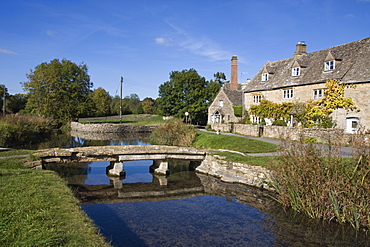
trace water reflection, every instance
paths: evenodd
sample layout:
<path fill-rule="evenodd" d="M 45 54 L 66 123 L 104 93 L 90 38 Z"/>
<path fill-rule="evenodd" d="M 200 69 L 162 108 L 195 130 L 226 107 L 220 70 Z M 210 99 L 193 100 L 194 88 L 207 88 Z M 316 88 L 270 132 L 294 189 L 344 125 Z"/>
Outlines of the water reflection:
<path fill-rule="evenodd" d="M 156 176 L 149 172 L 153 161 L 135 161 L 125 162 L 124 167 L 127 173 L 125 178 L 119 182 L 122 187 L 117 187 L 114 181 L 107 176 L 105 169 L 109 162 L 100 161 L 69 168 L 63 168 L 59 165 L 57 170 L 61 171 L 77 194 L 85 211 L 95 222 L 99 227 L 102 234 L 116 246 L 370 246 L 370 241 L 368 236 L 361 232 L 357 233 L 351 228 L 317 220 L 310 220 L 302 215 L 283 208 L 278 204 L 264 191 L 251 187 L 239 184 L 224 183 L 220 179 L 186 170 L 187 165 L 180 165 L 168 176 Z M 159 179 L 166 179 L 165 186 Z"/>
<path fill-rule="evenodd" d="M 105 133 L 83 132 L 79 132 L 73 131 L 69 133 L 63 132 L 56 132 L 50 139 L 45 141 L 41 143 L 30 145 L 26 148 L 35 150 L 39 149 L 56 148 L 68 148 L 90 146 L 106 146 L 129 145 L 150 145 L 149 138 L 151 134 L 147 132 L 141 133 Z"/>

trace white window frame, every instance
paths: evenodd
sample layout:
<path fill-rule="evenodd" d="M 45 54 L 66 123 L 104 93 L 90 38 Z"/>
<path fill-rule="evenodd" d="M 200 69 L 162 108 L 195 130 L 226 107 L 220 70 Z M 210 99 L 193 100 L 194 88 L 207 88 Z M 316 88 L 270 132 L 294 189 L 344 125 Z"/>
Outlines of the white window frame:
<path fill-rule="evenodd" d="M 268 73 L 263 73 L 262 76 L 261 80 L 264 81 L 262 82 L 268 81 Z"/>
<path fill-rule="evenodd" d="M 324 66 L 324 71 L 330 71 L 335 69 L 335 60 L 331 60 L 329 61 L 325 61 Z"/>
<path fill-rule="evenodd" d="M 300 67 L 296 67 L 292 68 L 292 76 L 295 77 L 300 75 Z"/>
<path fill-rule="evenodd" d="M 293 88 L 289 88 L 291 89 L 284 89 L 283 94 L 283 98 L 286 99 L 292 99 L 294 94 L 293 95 L 293 91 L 294 93 Z"/>
<path fill-rule="evenodd" d="M 325 95 L 324 93 L 324 89 L 317 89 L 313 90 L 313 99 L 316 100 L 321 98 Z"/>
<path fill-rule="evenodd" d="M 223 107 L 224 104 L 223 100 L 219 100 L 219 107 Z"/>
<path fill-rule="evenodd" d="M 262 95 L 258 94 L 260 95 L 254 95 L 253 98 L 253 102 L 256 103 L 260 103 L 262 98 Z"/>

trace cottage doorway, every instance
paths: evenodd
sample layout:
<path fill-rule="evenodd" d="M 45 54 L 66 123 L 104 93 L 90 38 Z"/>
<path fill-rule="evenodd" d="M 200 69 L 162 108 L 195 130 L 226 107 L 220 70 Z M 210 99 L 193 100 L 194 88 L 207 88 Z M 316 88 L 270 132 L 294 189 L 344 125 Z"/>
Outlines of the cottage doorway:
<path fill-rule="evenodd" d="M 222 117 L 220 112 L 218 111 L 216 111 L 212 116 L 213 123 L 221 123 L 222 121 Z"/>
<path fill-rule="evenodd" d="M 346 119 L 346 133 L 357 133 L 359 129 L 359 125 L 360 123 L 359 119 L 354 117 L 351 117 Z"/>

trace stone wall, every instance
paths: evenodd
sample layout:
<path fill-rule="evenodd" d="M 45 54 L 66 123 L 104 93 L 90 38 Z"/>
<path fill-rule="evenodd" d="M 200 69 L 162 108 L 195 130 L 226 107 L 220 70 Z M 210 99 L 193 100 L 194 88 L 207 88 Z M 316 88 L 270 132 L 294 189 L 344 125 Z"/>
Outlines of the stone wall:
<path fill-rule="evenodd" d="M 145 125 L 135 125 L 113 124 L 100 124 L 102 123 L 96 124 L 84 124 L 77 122 L 71 122 L 71 127 L 73 131 L 89 132 L 110 133 L 124 133 L 145 132 L 152 132 L 155 128 L 155 126 Z"/>
<path fill-rule="evenodd" d="M 316 138 L 316 141 L 319 142 L 326 143 L 329 137 L 338 136 L 344 137 L 346 140 L 350 140 L 351 136 L 350 134 L 345 134 L 343 129 L 330 129 L 308 128 L 285 127 L 283 126 L 268 126 L 244 124 L 226 124 L 212 123 L 211 128 L 217 131 L 226 132 L 236 133 L 248 136 L 259 137 L 273 138 L 277 138 L 286 137 L 293 140 L 299 140 L 302 135 L 304 138 L 311 137 Z"/>
<path fill-rule="evenodd" d="M 223 182 L 236 183 L 246 184 L 248 185 L 265 189 L 272 191 L 275 190 L 268 185 L 271 183 L 271 179 L 270 172 L 266 169 L 262 167 L 258 166 L 253 166 L 246 164 L 233 162 L 222 160 L 222 157 L 217 156 L 207 155 L 205 159 L 202 161 L 201 165 L 196 168 L 196 171 L 202 173 L 217 177 L 219 177 Z"/>

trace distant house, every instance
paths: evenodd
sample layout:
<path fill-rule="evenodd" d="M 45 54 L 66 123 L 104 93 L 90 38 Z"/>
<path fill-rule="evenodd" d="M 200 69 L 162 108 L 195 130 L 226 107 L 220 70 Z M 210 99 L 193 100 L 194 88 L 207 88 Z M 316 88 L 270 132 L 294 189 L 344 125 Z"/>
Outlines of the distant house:
<path fill-rule="evenodd" d="M 231 78 L 230 83 L 226 83 L 220 90 L 213 101 L 208 109 L 208 124 L 215 123 L 219 123 L 238 122 L 241 120 L 241 116 L 236 116 L 234 111 L 235 107 L 242 107 L 242 99 L 243 93 L 241 89 L 241 85 L 238 83 L 237 60 L 237 56 L 233 56 L 231 60 Z"/>
<path fill-rule="evenodd" d="M 241 120 L 241 116 L 236 116 L 234 112 L 234 106 L 238 106 L 242 107 L 242 94 L 243 94 L 241 90 L 232 90 L 222 87 L 219 92 L 210 106 L 208 110 L 208 123 L 219 123 L 238 122 Z"/>
<path fill-rule="evenodd" d="M 311 53 L 307 53 L 307 45 L 303 42 L 298 42 L 293 56 L 289 58 L 281 60 L 266 63 L 254 77 L 251 81 L 243 85 L 243 106 L 245 110 L 249 109 L 251 105 L 259 104 L 262 99 L 268 100 L 276 103 L 289 102 L 295 103 L 318 99 L 322 97 L 324 92 L 326 80 L 335 79 L 340 83 L 354 85 L 354 88 L 346 88 L 344 93 L 346 98 L 352 97 L 354 103 L 361 111 L 347 111 L 343 109 L 337 109 L 331 115 L 336 128 L 344 129 L 346 133 L 353 133 L 357 131 L 360 126 L 370 129 L 370 37 L 361 40 L 329 48 Z M 260 120 L 251 116 L 253 122 Z M 292 122 L 287 123 L 292 126 Z"/>

